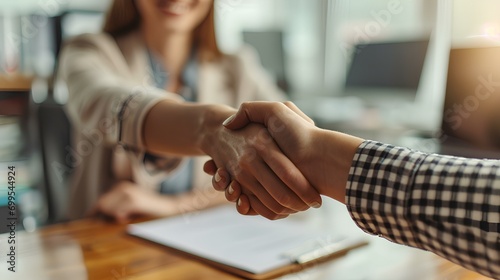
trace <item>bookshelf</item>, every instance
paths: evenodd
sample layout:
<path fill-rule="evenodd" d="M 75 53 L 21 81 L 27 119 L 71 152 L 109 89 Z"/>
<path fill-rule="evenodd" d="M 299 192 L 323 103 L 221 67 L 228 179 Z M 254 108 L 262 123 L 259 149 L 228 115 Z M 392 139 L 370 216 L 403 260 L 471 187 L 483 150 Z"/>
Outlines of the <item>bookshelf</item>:
<path fill-rule="evenodd" d="M 11 91 L 16 92 L 14 91 L 22 92 L 30 89 L 33 78 L 32 76 L 16 74 L 9 75 L 7 74 L 2 74 L 4 75 L 0 75 L 0 91 Z"/>
<path fill-rule="evenodd" d="M 31 108 L 30 93 L 32 77 L 24 75 L 10 75 L 4 74 L 0 76 L 0 208 L 3 216 L 6 212 L 8 203 L 13 197 L 16 204 L 15 210 L 21 228 L 34 228 L 36 223 L 31 222 L 31 226 L 25 221 L 34 221 L 32 211 L 26 211 L 26 209 L 32 209 L 31 205 L 35 205 L 39 202 L 32 199 L 38 194 L 37 187 L 37 181 L 39 169 L 34 156 L 36 153 L 33 145 L 36 141 L 31 137 L 30 112 Z M 9 185 L 9 174 L 13 176 L 15 184 Z M 8 173 L 11 169 L 15 169 L 15 173 Z M 9 191 L 14 191 L 14 195 L 10 195 Z M 0 229 L 0 233 L 6 230 Z"/>

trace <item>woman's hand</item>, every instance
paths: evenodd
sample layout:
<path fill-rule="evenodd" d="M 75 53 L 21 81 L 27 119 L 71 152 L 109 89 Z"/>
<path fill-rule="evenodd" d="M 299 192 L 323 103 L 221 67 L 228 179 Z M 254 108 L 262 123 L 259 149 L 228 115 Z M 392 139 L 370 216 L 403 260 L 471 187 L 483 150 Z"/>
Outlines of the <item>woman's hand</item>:
<path fill-rule="evenodd" d="M 113 218 L 118 222 L 123 223 L 129 222 L 134 216 L 141 215 L 162 216 L 167 212 L 166 208 L 170 206 L 166 203 L 164 204 L 157 203 L 161 200 L 160 195 L 146 189 L 142 188 L 131 182 L 127 181 L 121 181 L 114 184 L 111 189 L 100 197 L 94 208 L 93 213 L 100 213 Z"/>
<path fill-rule="evenodd" d="M 240 130 L 232 131 L 222 127 L 219 123 L 214 133 L 206 139 L 214 145 L 207 147 L 207 154 L 211 156 L 217 165 L 225 168 L 233 179 L 237 180 L 244 188 L 243 192 L 252 204 L 252 208 L 259 214 L 270 219 L 276 219 L 283 218 L 298 211 L 303 211 L 311 207 L 319 207 L 321 203 L 321 198 L 317 192 L 311 191 L 312 187 L 295 165 L 284 155 L 270 135 L 267 129 L 261 125 L 251 124 Z M 273 189 L 265 189 L 264 185 L 272 185 Z"/>

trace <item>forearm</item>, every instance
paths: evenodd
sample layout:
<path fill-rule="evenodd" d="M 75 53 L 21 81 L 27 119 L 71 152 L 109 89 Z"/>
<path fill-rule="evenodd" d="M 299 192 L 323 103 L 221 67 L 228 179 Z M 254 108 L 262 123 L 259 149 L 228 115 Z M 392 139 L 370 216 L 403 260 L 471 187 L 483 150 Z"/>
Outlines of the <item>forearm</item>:
<path fill-rule="evenodd" d="M 223 122 L 226 118 L 235 113 L 235 109 L 221 105 L 209 105 L 185 103 L 166 100 L 158 103 L 150 110 L 145 119 L 144 124 L 143 136 L 146 149 L 151 152 L 159 154 L 194 155 L 201 155 L 206 154 L 209 146 L 209 136 L 213 135 L 216 130 L 221 128 Z"/>

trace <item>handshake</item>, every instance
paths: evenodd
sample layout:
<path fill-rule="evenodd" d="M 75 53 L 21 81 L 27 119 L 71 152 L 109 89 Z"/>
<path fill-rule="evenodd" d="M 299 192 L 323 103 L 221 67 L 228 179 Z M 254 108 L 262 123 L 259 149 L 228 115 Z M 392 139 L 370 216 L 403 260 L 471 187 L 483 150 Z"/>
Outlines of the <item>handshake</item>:
<path fill-rule="evenodd" d="M 291 102 L 249 102 L 241 105 L 238 111 L 223 123 L 224 128 L 236 132 L 246 132 L 245 148 L 238 147 L 238 158 L 230 164 L 213 156 L 211 160 L 205 163 L 204 171 L 213 176 L 212 183 L 215 189 L 225 192 L 226 199 L 236 203 L 238 212 L 245 215 L 261 215 L 269 219 L 281 219 L 299 211 L 305 211 L 311 207 L 320 208 L 322 201 L 321 194 L 344 203 L 345 191 L 352 160 L 358 147 L 364 140 L 337 132 L 317 128 L 312 120 L 302 112 Z"/>
<path fill-rule="evenodd" d="M 237 135 L 233 142 L 211 140 L 212 145 L 221 145 L 228 150 L 224 153 L 211 153 L 212 159 L 204 165 L 205 172 L 213 175 L 212 183 L 216 190 L 225 191 L 226 199 L 237 203 L 237 212 L 247 215 L 261 215 L 269 219 L 280 219 L 296 212 L 321 205 L 321 194 L 346 204 L 352 218 L 360 228 L 367 232 L 381 236 L 391 241 L 431 251 L 452 261 L 496 279 L 500 278 L 500 242 L 498 229 L 499 221 L 500 167 L 498 161 L 467 159 L 418 152 L 373 141 L 367 141 L 348 135 L 315 127 L 312 121 L 291 103 L 256 102 L 243 104 L 235 114 L 224 122 L 225 128 L 220 126 L 219 135 Z M 478 215 L 467 214 L 474 212 Z"/>

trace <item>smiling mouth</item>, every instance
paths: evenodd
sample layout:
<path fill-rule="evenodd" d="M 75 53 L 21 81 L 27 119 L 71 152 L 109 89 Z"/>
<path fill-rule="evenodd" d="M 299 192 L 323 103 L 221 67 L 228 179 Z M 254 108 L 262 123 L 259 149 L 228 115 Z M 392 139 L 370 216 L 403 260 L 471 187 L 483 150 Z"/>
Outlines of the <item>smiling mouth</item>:
<path fill-rule="evenodd" d="M 182 15 L 186 13 L 190 10 L 191 6 L 191 2 L 182 1 L 162 0 L 158 0 L 157 3 L 158 6 L 161 11 L 166 14 L 180 16 L 178 15 Z"/>

